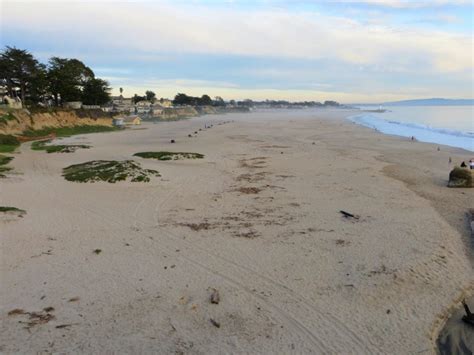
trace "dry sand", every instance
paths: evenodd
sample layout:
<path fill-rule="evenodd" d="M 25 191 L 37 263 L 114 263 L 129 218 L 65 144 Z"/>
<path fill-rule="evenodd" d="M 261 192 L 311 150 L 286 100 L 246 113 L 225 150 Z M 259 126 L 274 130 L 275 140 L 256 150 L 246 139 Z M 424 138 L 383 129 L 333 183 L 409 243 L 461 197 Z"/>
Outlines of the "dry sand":
<path fill-rule="evenodd" d="M 25 217 L 1 221 L 0 349 L 6 353 L 20 352 L 215 353 L 433 353 L 437 333 L 452 306 L 463 293 L 473 292 L 474 278 L 465 211 L 473 205 L 473 190 L 445 188 L 450 167 L 448 157 L 457 162 L 470 158 L 466 151 L 409 141 L 403 138 L 385 136 L 342 119 L 351 112 L 322 110 L 206 116 L 186 121 L 142 125 L 144 129 L 70 137 L 67 141 L 93 145 L 71 154 L 49 154 L 22 146 L 11 165 L 19 174 L 1 181 L 1 204 L 26 209 Z M 164 162 L 136 158 L 144 167 L 158 170 L 163 176 L 148 183 L 71 183 L 61 178 L 61 169 L 71 164 L 100 159 L 129 159 L 138 151 L 186 151 L 206 154 L 205 159 Z M 207 124 L 215 124 L 191 139 L 186 136 Z M 218 305 L 209 301 L 214 288 L 220 293 Z M 358 219 L 344 218 L 340 209 L 359 215 Z M 16 308 L 31 314 L 7 314 Z M 216 123 L 234 120 L 221 126 Z"/>

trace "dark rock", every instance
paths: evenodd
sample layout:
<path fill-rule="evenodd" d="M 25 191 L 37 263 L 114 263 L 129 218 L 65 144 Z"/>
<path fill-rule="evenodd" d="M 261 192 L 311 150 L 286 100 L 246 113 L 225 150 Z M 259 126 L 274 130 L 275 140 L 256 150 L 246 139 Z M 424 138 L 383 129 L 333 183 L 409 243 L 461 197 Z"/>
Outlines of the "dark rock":
<path fill-rule="evenodd" d="M 456 167 L 450 172 L 449 177 L 448 187 L 469 188 L 470 188 L 474 187 L 474 183 L 471 170 L 469 170 L 465 168 Z"/>

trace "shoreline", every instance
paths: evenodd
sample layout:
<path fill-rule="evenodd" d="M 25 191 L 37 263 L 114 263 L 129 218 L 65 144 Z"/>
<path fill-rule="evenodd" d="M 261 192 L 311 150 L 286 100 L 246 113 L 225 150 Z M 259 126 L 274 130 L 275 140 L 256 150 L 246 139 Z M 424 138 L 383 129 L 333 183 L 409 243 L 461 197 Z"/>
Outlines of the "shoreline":
<path fill-rule="evenodd" d="M 24 144 L 11 165 L 22 174 L 8 182 L 4 202 L 28 210 L 21 220 L 4 224 L 5 234 L 0 243 L 7 253 L 1 271 L 7 287 L 1 291 L 2 342 L 5 352 L 48 348 L 47 341 L 56 340 L 51 351 L 100 351 L 118 349 L 138 350 L 185 351 L 192 341 L 194 351 L 289 351 L 370 352 L 385 351 L 414 352 L 436 347 L 433 330 L 447 306 L 472 280 L 472 257 L 466 247 L 466 232 L 459 216 L 470 196 L 444 186 L 449 172 L 448 155 L 461 159 L 468 153 L 449 148 L 437 152 L 435 144 L 406 141 L 397 137 L 376 135 L 372 130 L 345 120 L 346 111 L 274 112 L 203 116 L 191 120 L 142 125 L 149 129 L 69 137 L 69 142 L 90 144 L 92 148 L 69 154 L 46 154 L 32 151 Z M 139 160 L 145 168 L 157 169 L 163 176 L 147 184 L 77 184 L 65 182 L 59 175 L 64 166 L 93 159 L 129 159 L 133 153 L 160 149 L 203 153 L 203 161 L 160 162 Z M 28 344 L 19 343 L 25 331 L 18 324 L 18 318 L 5 316 L 15 307 L 31 311 L 52 305 L 58 322 L 35 327 Z M 206 288 L 218 288 L 222 298 L 220 305 L 208 305 Z M 340 216 L 341 209 L 360 215 L 359 221 L 347 220 Z M 209 123 L 215 124 L 191 139 L 186 135 Z M 54 331 L 54 325 L 73 324 L 68 332 Z M 219 330 L 209 322 L 209 316 L 222 324 Z M 107 342 L 106 334 L 125 341 Z M 92 255 L 95 247 L 103 249 L 102 255 Z M 230 120 L 235 121 L 224 126 L 217 123 Z M 169 147 L 169 139 L 176 139 L 176 144 Z"/>
<path fill-rule="evenodd" d="M 468 344 L 474 349 L 473 342 L 469 340 L 469 326 L 462 322 L 461 317 L 464 313 L 464 309 L 461 304 L 461 300 L 465 299 L 468 304 L 474 305 L 474 280 L 471 285 L 468 285 L 446 307 L 440 316 L 439 321 L 433 323 L 432 338 L 435 343 L 435 348 L 443 354 L 450 354 L 456 351 L 461 351 Z M 466 254 L 470 260 L 472 265 L 474 265 L 474 235 L 469 226 L 465 225 L 465 231 L 463 241 L 466 243 L 465 248 Z M 371 130 L 375 134 L 380 134 L 404 141 L 410 137 L 389 133 L 381 132 L 376 128 L 367 126 L 351 119 L 359 115 L 349 115 L 344 118 L 349 122 L 361 127 Z M 435 147 L 440 147 L 464 154 L 471 154 L 474 152 L 460 147 L 448 145 L 441 143 L 425 141 L 419 141 L 417 142 Z M 440 343 L 442 337 L 446 344 Z M 404 178 L 399 181 L 406 182 Z M 425 195 L 416 193 L 421 197 Z M 391 176 L 388 172 L 386 176 Z"/>
<path fill-rule="evenodd" d="M 473 139 L 473 137 L 466 133 L 445 128 L 434 128 L 415 123 L 416 122 L 396 122 L 392 128 L 382 127 L 384 128 L 378 127 L 373 123 L 371 124 L 357 119 L 365 117 L 365 115 L 359 112 L 359 114 L 349 115 L 346 119 L 356 124 L 373 130 L 376 132 L 391 136 L 407 138 L 414 137 L 416 141 L 432 144 L 436 144 L 440 146 L 461 149 L 472 154 L 474 153 L 474 142 L 459 142 L 459 138 Z M 371 117 L 386 125 L 392 124 L 392 122 L 376 116 Z M 448 144 L 442 139 L 453 139 L 455 136 L 457 140 Z M 400 127 L 404 126 L 411 130 L 409 134 Z M 397 128 L 399 132 L 395 133 Z M 416 133 L 421 133 L 421 139 L 419 134 Z M 385 131 L 383 130 L 391 130 L 392 131 Z"/>

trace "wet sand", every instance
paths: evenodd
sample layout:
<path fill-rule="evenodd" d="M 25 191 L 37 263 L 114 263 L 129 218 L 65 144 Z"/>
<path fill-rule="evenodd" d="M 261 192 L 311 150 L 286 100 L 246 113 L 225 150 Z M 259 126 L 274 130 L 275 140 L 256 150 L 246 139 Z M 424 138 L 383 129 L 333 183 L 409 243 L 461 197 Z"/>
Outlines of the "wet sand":
<path fill-rule="evenodd" d="M 345 121 L 346 111 L 299 111 L 206 116 L 186 121 L 141 125 L 145 129 L 70 137 L 66 141 L 92 146 L 69 154 L 48 154 L 23 145 L 11 165 L 19 174 L 1 181 L 1 205 L 20 207 L 28 212 L 23 218 L 1 221 L 0 350 L 6 353 L 35 352 L 282 353 L 418 353 L 435 351 L 437 334 L 449 314 L 447 309 L 474 286 L 474 275 L 465 215 L 473 200 L 473 190 L 446 188 L 450 157 L 456 162 L 469 159 L 469 153 L 455 149 L 386 136 Z M 204 159 L 162 162 L 134 157 L 143 167 L 158 170 L 162 176 L 147 183 L 71 183 L 61 177 L 62 167 L 96 159 L 118 160 L 131 159 L 135 152 L 162 150 L 203 153 Z M 214 289 L 218 290 L 221 300 L 217 305 L 208 300 Z M 354 214 L 357 218 L 343 217 L 341 210 Z M 187 136 L 197 130 L 196 138 Z"/>

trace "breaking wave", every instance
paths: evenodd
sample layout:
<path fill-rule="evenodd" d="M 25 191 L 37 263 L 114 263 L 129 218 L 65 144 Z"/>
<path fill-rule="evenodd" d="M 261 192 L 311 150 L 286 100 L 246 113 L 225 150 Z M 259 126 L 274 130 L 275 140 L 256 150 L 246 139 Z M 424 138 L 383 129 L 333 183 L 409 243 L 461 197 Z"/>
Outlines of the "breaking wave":
<path fill-rule="evenodd" d="M 376 130 L 386 134 L 408 137 L 414 137 L 419 141 L 440 144 L 465 149 L 470 151 L 474 151 L 474 132 L 465 132 L 440 128 L 435 128 L 425 125 L 414 123 L 401 122 L 392 120 L 387 120 L 368 114 L 362 114 L 349 117 L 348 119 L 353 122 Z"/>

